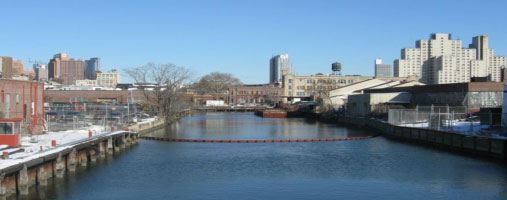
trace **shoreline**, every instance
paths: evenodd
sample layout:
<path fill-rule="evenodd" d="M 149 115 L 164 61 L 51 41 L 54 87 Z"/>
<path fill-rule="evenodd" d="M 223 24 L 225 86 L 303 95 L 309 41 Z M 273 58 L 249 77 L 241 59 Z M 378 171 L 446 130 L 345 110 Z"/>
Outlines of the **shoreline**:
<path fill-rule="evenodd" d="M 348 127 L 361 128 L 365 128 L 369 130 L 374 131 L 380 135 L 392 139 L 410 142 L 414 144 L 438 148 L 446 151 L 464 153 L 468 156 L 478 156 L 487 158 L 491 158 L 507 162 L 507 139 L 486 137 L 473 135 L 469 135 L 448 131 L 435 130 L 415 127 L 408 127 L 392 125 L 386 122 L 367 118 L 344 116 L 331 117 L 331 118 L 315 114 L 309 119 L 313 119 L 327 123 L 334 123 Z M 309 116 L 305 116 L 307 119 Z"/>

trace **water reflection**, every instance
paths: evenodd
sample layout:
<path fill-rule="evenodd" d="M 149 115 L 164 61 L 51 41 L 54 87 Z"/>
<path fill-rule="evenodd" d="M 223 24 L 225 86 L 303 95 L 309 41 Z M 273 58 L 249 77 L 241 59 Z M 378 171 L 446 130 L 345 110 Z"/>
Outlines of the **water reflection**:
<path fill-rule="evenodd" d="M 371 139 L 353 141 L 302 143 L 251 143 L 247 144 L 221 143 L 183 143 L 142 140 L 132 149 L 110 160 L 90 166 L 58 183 L 51 183 L 45 193 L 40 193 L 32 198 L 65 199 L 501 199 L 507 199 L 507 171 L 504 164 L 487 161 L 396 141 L 389 140 L 383 137 L 376 137 Z M 184 119 L 167 130 L 160 130 L 153 134 L 171 137 L 202 138 L 231 138 L 328 136 L 341 137 L 347 135 L 366 135 L 370 133 L 359 130 L 295 119 L 265 119 L 256 117 L 246 113 L 197 116 Z"/>
<path fill-rule="evenodd" d="M 349 129 L 330 124 L 326 124 L 302 119 L 270 118 L 263 118 L 253 115 L 253 113 L 230 113 L 226 114 L 220 113 L 208 113 L 202 115 L 194 116 L 183 119 L 164 130 L 160 130 L 151 134 L 153 136 L 173 138 L 202 139 L 292 139 L 315 138 L 349 137 L 369 135 L 365 131 Z"/>

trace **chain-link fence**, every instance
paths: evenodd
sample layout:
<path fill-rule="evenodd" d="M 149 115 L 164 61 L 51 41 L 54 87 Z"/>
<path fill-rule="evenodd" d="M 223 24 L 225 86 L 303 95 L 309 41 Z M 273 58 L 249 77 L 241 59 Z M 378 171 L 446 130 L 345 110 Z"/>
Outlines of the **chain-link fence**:
<path fill-rule="evenodd" d="M 151 115 L 147 113 L 141 112 L 139 106 L 135 104 L 79 104 L 61 104 L 59 105 L 55 105 L 49 108 L 46 112 L 46 129 L 49 131 L 54 131 L 73 130 L 91 126 L 93 125 L 106 127 L 106 129 L 110 129 L 110 127 L 121 128 L 132 122 L 134 122 L 141 118 L 146 118 Z"/>
<path fill-rule="evenodd" d="M 467 108 L 463 106 L 454 107 L 446 106 L 419 106 L 414 109 L 390 109 L 388 115 L 388 122 L 393 125 L 424 128 L 436 130 L 447 130 L 465 133 L 473 133 L 479 130 L 487 128 L 496 123 L 495 121 L 501 117 L 494 113 L 484 113 L 480 112 L 473 114 L 467 114 Z"/>

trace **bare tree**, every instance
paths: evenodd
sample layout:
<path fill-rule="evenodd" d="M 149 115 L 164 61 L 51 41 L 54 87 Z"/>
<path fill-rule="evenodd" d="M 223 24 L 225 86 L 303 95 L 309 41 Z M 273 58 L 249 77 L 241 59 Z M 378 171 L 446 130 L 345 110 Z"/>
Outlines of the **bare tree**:
<path fill-rule="evenodd" d="M 330 79 L 322 79 L 315 81 L 316 80 L 312 80 L 312 82 L 304 88 L 304 90 L 311 95 L 317 96 L 321 99 L 325 100 L 326 101 L 330 99 L 330 92 L 333 90 L 338 88 L 338 87 L 335 81 Z"/>
<path fill-rule="evenodd" d="M 209 74 L 202 77 L 198 82 L 194 84 L 194 88 L 196 89 L 199 94 L 221 94 L 225 93 L 228 89 L 229 87 L 234 86 L 240 85 L 242 84 L 240 80 L 232 75 L 228 73 L 227 73 L 214 72 Z"/>
<path fill-rule="evenodd" d="M 160 64 L 148 63 L 147 65 L 124 70 L 138 85 L 138 89 L 144 90 L 145 97 L 149 103 L 156 106 L 158 110 L 158 115 L 161 117 L 169 117 L 179 108 L 178 104 L 181 103 L 182 94 L 181 90 L 184 84 L 188 82 L 191 76 L 191 72 L 187 69 L 173 64 Z"/>
<path fill-rule="evenodd" d="M 319 111 L 321 112 L 325 112 L 331 110 L 332 110 L 330 92 L 333 90 L 338 88 L 338 86 L 336 82 L 336 80 L 328 79 L 320 79 L 316 81 L 314 80 L 313 79 L 311 84 L 306 86 L 305 91 L 309 93 L 311 95 L 318 96 L 317 101 L 319 105 Z"/>

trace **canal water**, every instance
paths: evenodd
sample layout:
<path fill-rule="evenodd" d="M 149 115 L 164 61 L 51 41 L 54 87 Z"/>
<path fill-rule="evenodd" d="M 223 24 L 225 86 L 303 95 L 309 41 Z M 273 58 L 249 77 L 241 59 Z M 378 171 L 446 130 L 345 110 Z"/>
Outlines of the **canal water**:
<path fill-rule="evenodd" d="M 31 198 L 55 199 L 235 199 L 507 199 L 507 169 L 505 164 L 466 156 L 389 139 L 380 136 L 369 139 L 350 141 L 293 143 L 183 143 L 141 140 L 139 144 L 111 158 L 88 167 L 79 169 L 77 173 L 68 175 L 62 180 L 51 182 L 46 189 L 38 188 Z M 209 139 L 242 139 L 321 138 L 375 135 L 371 132 L 301 119 L 273 119 L 256 117 L 251 113 L 220 113 L 188 117 L 181 120 L 170 127 L 151 133 L 152 136 L 176 138 Z"/>

